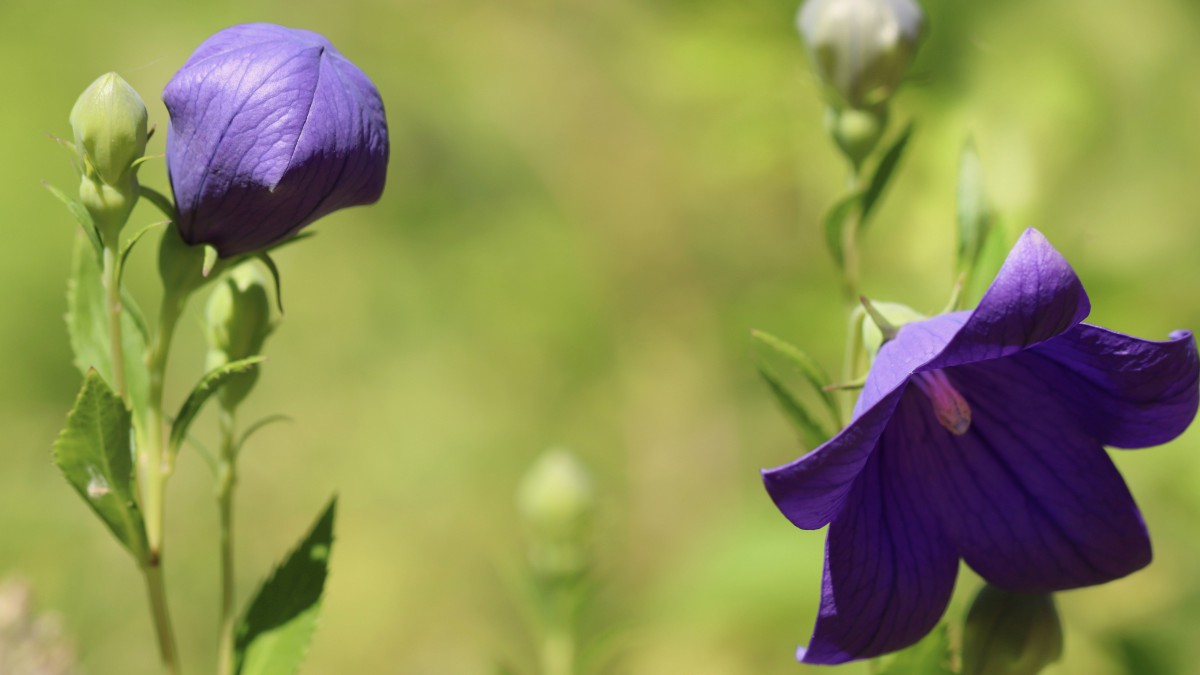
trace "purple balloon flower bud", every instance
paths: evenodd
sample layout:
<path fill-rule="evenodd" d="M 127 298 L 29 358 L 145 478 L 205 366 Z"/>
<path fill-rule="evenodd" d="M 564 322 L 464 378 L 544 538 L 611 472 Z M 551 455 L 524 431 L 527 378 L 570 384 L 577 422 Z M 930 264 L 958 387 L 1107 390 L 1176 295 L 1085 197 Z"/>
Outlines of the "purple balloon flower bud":
<path fill-rule="evenodd" d="M 203 42 L 166 86 L 162 96 L 170 114 L 167 142 L 167 160 L 181 235 L 190 244 L 212 244 L 223 257 L 256 251 L 280 242 L 321 217 L 342 208 L 372 203 L 380 197 L 384 186 L 389 146 L 384 108 L 378 92 L 368 77 L 319 34 L 270 24 L 245 24 L 222 30 Z"/>

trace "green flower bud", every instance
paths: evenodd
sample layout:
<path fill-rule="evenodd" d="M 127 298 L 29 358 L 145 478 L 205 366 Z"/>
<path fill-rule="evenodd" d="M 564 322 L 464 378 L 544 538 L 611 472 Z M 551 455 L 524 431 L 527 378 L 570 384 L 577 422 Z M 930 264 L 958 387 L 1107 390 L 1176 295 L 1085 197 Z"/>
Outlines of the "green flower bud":
<path fill-rule="evenodd" d="M 83 173 L 79 192 L 80 200 L 90 213 L 106 245 L 114 245 L 138 198 L 139 190 L 134 162 L 144 155 L 147 141 L 147 111 L 141 97 L 116 73 L 108 73 L 97 79 L 78 98 L 69 116 Z"/>
<path fill-rule="evenodd" d="M 905 305 L 891 302 L 870 301 L 871 306 L 881 320 L 886 323 L 888 328 L 897 329 L 906 324 L 926 319 L 927 317 Z M 863 345 L 873 359 L 885 340 L 884 327 L 879 325 L 879 321 L 871 320 L 874 318 L 869 316 L 863 323 L 863 329 L 862 333 Z"/>
<path fill-rule="evenodd" d="M 977 594 L 968 613 L 963 638 L 963 675 L 1035 675 L 1060 658 L 1063 651 L 1063 633 L 1053 596 L 1049 594 L 1024 594 L 1008 592 L 987 584 Z"/>
<path fill-rule="evenodd" d="M 582 571 L 586 564 L 586 542 L 588 526 L 595 506 L 595 499 L 591 478 L 586 470 L 571 453 L 564 450 L 551 450 L 540 457 L 526 474 L 518 490 L 517 499 L 518 508 L 530 537 L 530 558 L 535 569 L 544 574 L 552 576 L 569 576 Z"/>
<path fill-rule="evenodd" d="M 858 109 L 873 107 L 889 99 L 901 82 L 923 36 L 924 18 L 919 6 L 912 0 L 807 0 L 800 10 L 798 24 L 816 71 L 841 104 Z"/>
<path fill-rule="evenodd" d="M 886 128 L 888 117 L 887 106 L 881 105 L 873 109 L 853 109 L 849 108 L 839 109 L 832 106 L 827 109 L 825 120 L 827 131 L 844 154 L 855 167 L 859 167 L 875 148 L 882 137 Z"/>
<path fill-rule="evenodd" d="M 270 299 L 265 280 L 253 262 L 243 262 L 235 267 L 213 290 L 205 309 L 207 346 L 206 369 L 211 370 L 232 362 L 259 355 L 272 328 L 270 318 Z M 250 392 L 257 380 L 258 368 L 231 376 L 218 393 L 222 404 L 229 409 L 236 407 Z"/>
<path fill-rule="evenodd" d="M 70 114 L 70 123 L 73 129 L 76 148 L 87 175 L 93 175 L 106 185 L 115 186 L 128 171 L 135 170 L 132 163 L 144 155 L 148 136 L 148 114 L 142 99 L 134 89 L 116 73 L 110 72 L 98 78 L 78 98 Z"/>
<path fill-rule="evenodd" d="M 204 275 L 205 257 L 205 249 L 204 245 L 190 246 L 184 242 L 176 226 L 173 222 L 165 229 L 160 246 L 158 260 L 158 269 L 165 291 L 180 300 L 185 300 L 192 293 L 208 282 L 211 275 Z"/>

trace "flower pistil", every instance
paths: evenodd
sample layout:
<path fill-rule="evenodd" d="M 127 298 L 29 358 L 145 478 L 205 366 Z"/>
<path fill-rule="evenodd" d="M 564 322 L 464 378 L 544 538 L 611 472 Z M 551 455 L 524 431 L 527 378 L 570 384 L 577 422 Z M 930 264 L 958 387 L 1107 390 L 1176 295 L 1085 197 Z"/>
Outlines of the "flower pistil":
<path fill-rule="evenodd" d="M 916 374 L 913 381 L 926 396 L 932 405 L 936 418 L 941 425 L 956 436 L 962 436 L 969 430 L 971 423 L 971 409 L 966 400 L 950 381 L 943 370 L 939 369 Z"/>

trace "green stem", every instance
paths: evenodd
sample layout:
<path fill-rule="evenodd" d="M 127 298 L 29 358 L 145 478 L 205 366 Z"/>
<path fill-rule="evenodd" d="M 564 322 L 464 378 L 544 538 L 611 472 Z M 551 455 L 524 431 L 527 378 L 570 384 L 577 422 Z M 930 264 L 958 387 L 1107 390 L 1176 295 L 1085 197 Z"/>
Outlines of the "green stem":
<path fill-rule="evenodd" d="M 569 630 L 561 629 L 548 631 L 543 641 L 541 653 L 542 675 L 573 675 L 575 656 L 575 642 Z"/>
<path fill-rule="evenodd" d="M 235 578 L 233 536 L 233 498 L 236 481 L 236 465 L 235 416 L 233 410 L 222 405 L 220 411 L 221 447 L 218 464 L 216 493 L 219 511 L 221 602 L 219 631 L 218 670 L 219 675 L 233 675 L 234 670 Z"/>
<path fill-rule="evenodd" d="M 153 561 L 143 569 L 162 660 L 167 671 L 171 675 L 179 675 L 180 671 L 179 661 L 172 627 L 166 600 L 166 594 L 161 565 L 157 561 Z"/>
<path fill-rule="evenodd" d="M 103 249 L 103 283 L 106 293 L 106 312 L 108 321 L 112 363 L 113 386 L 118 396 L 124 399 L 126 395 L 126 377 L 121 322 L 121 304 L 120 283 L 118 266 L 119 254 L 116 242 L 106 242 Z"/>
<path fill-rule="evenodd" d="M 172 338 L 187 296 L 179 297 L 168 289 L 164 295 L 158 330 L 146 354 L 146 360 L 149 376 L 149 396 L 146 423 L 138 443 L 138 471 L 142 493 L 142 504 L 149 548 L 149 559 L 144 568 L 152 612 L 164 665 L 171 675 L 178 675 L 180 668 L 173 630 L 168 609 L 163 574 L 163 552 L 165 500 L 165 484 L 171 469 L 171 458 L 164 453 L 166 428 L 163 410 L 163 398 L 165 371 Z"/>
<path fill-rule="evenodd" d="M 842 228 L 843 282 L 847 300 L 851 307 L 857 306 L 859 302 L 860 266 L 860 260 L 858 248 L 858 237 L 861 224 L 861 206 L 851 209 L 847 224 Z M 854 194 L 859 191 L 861 182 L 859 168 L 854 165 L 848 179 L 848 194 Z"/>

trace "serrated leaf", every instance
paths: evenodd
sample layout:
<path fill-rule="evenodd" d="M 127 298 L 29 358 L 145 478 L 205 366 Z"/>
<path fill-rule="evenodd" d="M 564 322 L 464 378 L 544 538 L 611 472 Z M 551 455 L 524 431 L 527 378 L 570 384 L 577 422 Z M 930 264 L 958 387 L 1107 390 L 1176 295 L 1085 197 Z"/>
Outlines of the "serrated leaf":
<path fill-rule="evenodd" d="M 954 675 L 954 671 L 950 669 L 951 653 L 947 624 L 942 623 L 916 644 L 898 653 L 889 660 L 879 675 Z"/>
<path fill-rule="evenodd" d="M 262 356 L 255 356 L 228 363 L 212 370 L 203 376 L 185 401 L 176 417 L 171 429 L 169 447 L 172 453 L 177 452 L 180 446 L 187 436 L 188 428 L 208 400 L 230 376 L 250 370 L 267 359 Z"/>
<path fill-rule="evenodd" d="M 799 433 L 804 444 L 807 449 L 814 449 L 830 438 L 832 434 L 821 425 L 807 410 L 804 406 L 776 376 L 764 367 L 759 366 L 759 373 L 792 423 Z"/>
<path fill-rule="evenodd" d="M 239 623 L 236 631 L 235 654 L 235 672 L 239 675 L 294 675 L 302 663 L 315 628 L 328 568 L 336 506 L 336 497 L 331 501 L 304 540 L 262 586 Z"/>
<path fill-rule="evenodd" d="M 94 368 L 106 382 L 115 382 L 105 296 L 100 265 L 90 253 L 88 243 L 81 238 L 76 238 L 70 276 L 68 280 L 66 321 L 76 366 L 84 376 Z M 132 296 L 123 291 L 121 321 L 124 353 L 126 389 L 132 408 L 138 416 L 139 429 L 149 396 L 149 375 L 143 357 L 148 339 L 146 326 L 140 310 Z"/>
<path fill-rule="evenodd" d="M 86 234 L 92 246 L 94 255 L 98 263 L 102 254 L 103 246 L 100 237 L 93 220 L 86 208 L 78 201 L 73 199 L 57 188 L 46 181 L 42 181 L 42 185 L 54 196 L 64 204 Z"/>
<path fill-rule="evenodd" d="M 838 405 L 833 393 L 824 389 L 831 385 L 831 379 L 818 362 L 801 349 L 771 334 L 758 330 L 751 330 L 752 337 L 760 343 L 781 357 L 798 370 L 817 393 L 834 419 L 838 419 L 839 415 Z"/>
<path fill-rule="evenodd" d="M 861 214 L 859 221 L 859 231 L 865 231 L 870 217 L 883 194 L 897 168 L 914 130 L 914 125 L 910 122 L 881 159 L 867 187 L 863 192 Z"/>
<path fill-rule="evenodd" d="M 839 269 L 844 267 L 844 258 L 843 243 L 844 231 L 850 217 L 857 209 L 863 194 L 856 192 L 842 198 L 831 207 L 826 213 L 823 221 L 826 244 L 835 263 Z"/>
<path fill-rule="evenodd" d="M 54 461 L 68 481 L 118 539 L 140 563 L 147 559 L 147 542 L 142 518 L 134 499 L 132 487 L 132 462 L 130 438 L 130 415 L 121 399 L 115 395 L 96 371 L 91 369 L 85 376 L 81 390 L 53 449 Z"/>
<path fill-rule="evenodd" d="M 144 185 L 139 185 L 141 198 L 150 202 L 168 219 L 174 220 L 176 216 L 174 204 L 169 197 L 155 190 Z"/>

